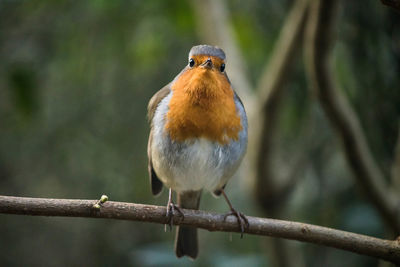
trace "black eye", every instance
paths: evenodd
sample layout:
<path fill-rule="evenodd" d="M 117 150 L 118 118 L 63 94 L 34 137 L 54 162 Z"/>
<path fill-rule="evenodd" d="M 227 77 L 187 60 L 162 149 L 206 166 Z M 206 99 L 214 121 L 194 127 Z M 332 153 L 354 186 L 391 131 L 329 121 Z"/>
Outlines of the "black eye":
<path fill-rule="evenodd" d="M 194 66 L 195 62 L 192 57 L 189 61 L 189 66 L 192 67 Z"/>
<path fill-rule="evenodd" d="M 225 68 L 225 64 L 223 64 L 225 63 L 221 64 L 220 69 L 221 72 L 224 72 Z"/>

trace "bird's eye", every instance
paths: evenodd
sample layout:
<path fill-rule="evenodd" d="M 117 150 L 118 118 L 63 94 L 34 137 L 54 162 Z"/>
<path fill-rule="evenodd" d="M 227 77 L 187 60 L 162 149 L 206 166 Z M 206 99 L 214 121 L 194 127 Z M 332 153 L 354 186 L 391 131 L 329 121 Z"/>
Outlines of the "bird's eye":
<path fill-rule="evenodd" d="M 225 68 L 225 64 L 223 64 L 225 63 L 221 64 L 220 69 L 221 72 L 224 72 Z"/>
<path fill-rule="evenodd" d="M 192 57 L 189 61 L 189 66 L 192 67 L 194 66 L 195 62 L 193 58 Z"/>

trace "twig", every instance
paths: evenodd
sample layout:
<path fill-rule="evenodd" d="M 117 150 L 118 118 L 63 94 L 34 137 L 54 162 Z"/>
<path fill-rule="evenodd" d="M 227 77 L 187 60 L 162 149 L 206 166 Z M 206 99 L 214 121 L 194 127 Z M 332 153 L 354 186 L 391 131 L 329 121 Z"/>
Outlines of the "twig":
<path fill-rule="evenodd" d="M 93 208 L 97 210 L 100 210 L 101 206 L 106 202 L 108 201 L 108 196 L 106 195 L 102 195 L 100 199 L 98 200 L 97 201 L 94 205 L 93 203 Z"/>
<path fill-rule="evenodd" d="M 244 231 L 248 234 L 276 237 L 295 240 L 317 244 L 336 248 L 383 259 L 395 263 L 400 263 L 400 245 L 398 240 L 386 240 L 314 225 L 295 222 L 253 217 L 247 216 L 250 226 Z M 168 222 L 168 218 L 165 215 L 165 207 L 121 202 L 108 201 L 102 204 L 100 211 L 92 206 L 99 200 L 82 200 L 60 199 L 34 198 L 4 196 L 0 196 L 0 213 L 7 214 L 29 215 L 40 216 L 55 216 L 101 218 L 149 222 L 164 224 Z M 232 217 L 228 217 L 224 221 L 224 215 L 209 212 L 183 209 L 184 217 L 182 221 L 180 217 L 173 218 L 173 224 L 193 226 L 211 231 L 236 232 L 240 232 L 236 219 Z"/>
<path fill-rule="evenodd" d="M 330 58 L 333 35 L 333 23 L 337 9 L 337 1 L 333 0 L 328 0 L 320 1 L 316 0 L 312 2 L 310 13 L 310 17 L 307 28 L 307 43 L 305 47 L 308 76 L 322 107 L 341 138 L 346 158 L 358 182 L 387 223 L 396 233 L 400 233 L 400 218 L 399 207 L 400 199 L 387 184 L 383 174 L 373 157 L 367 142 L 366 138 L 356 114 L 335 82 L 330 66 Z"/>

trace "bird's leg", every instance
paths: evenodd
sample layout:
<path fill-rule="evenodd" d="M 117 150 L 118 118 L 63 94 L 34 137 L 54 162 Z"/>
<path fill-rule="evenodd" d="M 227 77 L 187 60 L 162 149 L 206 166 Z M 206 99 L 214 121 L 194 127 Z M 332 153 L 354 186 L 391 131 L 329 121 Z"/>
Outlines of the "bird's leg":
<path fill-rule="evenodd" d="M 178 206 L 173 203 L 172 196 L 172 190 L 170 187 L 169 192 L 169 196 L 168 200 L 167 207 L 166 215 L 168 219 L 167 224 L 165 224 L 165 232 L 167 229 L 167 225 L 169 225 L 170 232 L 172 229 L 173 217 L 175 214 L 175 210 L 178 211 L 179 215 L 183 218 L 184 216 L 183 212 L 181 210 Z"/>
<path fill-rule="evenodd" d="M 241 230 L 241 238 L 243 238 L 243 234 L 246 227 L 246 230 L 249 226 L 249 223 L 247 218 L 246 218 L 244 214 L 234 209 L 225 192 L 224 193 L 224 189 L 221 189 L 221 191 L 226 201 L 230 208 L 230 212 L 226 214 L 225 213 L 224 219 L 225 221 L 228 216 L 232 215 L 236 217 Z"/>

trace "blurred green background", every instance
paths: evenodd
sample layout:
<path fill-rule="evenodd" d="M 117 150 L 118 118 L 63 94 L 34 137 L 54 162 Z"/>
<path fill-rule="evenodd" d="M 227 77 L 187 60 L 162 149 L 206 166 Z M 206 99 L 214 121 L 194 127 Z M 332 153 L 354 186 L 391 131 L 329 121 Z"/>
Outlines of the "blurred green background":
<path fill-rule="evenodd" d="M 60 198 L 95 199 L 106 193 L 111 200 L 162 205 L 167 201 L 166 189 L 158 199 L 151 195 L 147 174 L 147 137 L 149 129 L 146 117 L 147 102 L 154 93 L 174 78 L 187 63 L 187 54 L 191 47 L 203 42 L 198 32 L 192 4 L 187 1 L 97 1 L 0 0 L 0 195 Z M 164 232 L 163 225 L 111 220 L 75 218 L 56 218 L 0 215 L 0 266 L 257 266 L 272 266 L 265 237 L 245 236 L 241 241 L 238 234 L 200 231 L 200 257 L 194 262 L 187 259 L 176 260 L 173 250 L 174 232 Z M 388 237 L 381 217 L 356 185 L 344 158 L 339 141 L 318 104 L 308 93 L 303 64 L 298 61 L 287 87 L 288 91 L 279 121 L 279 154 L 284 158 L 301 149 L 294 140 L 313 140 L 313 147 L 299 173 L 299 180 L 286 204 L 282 219 L 302 221 L 380 237 Z M 342 2 L 337 27 L 337 40 L 334 51 L 335 65 L 339 82 L 360 118 L 375 157 L 387 176 L 391 173 L 399 125 L 400 105 L 400 16 L 376 0 Z M 236 40 L 245 59 L 246 70 L 254 86 L 269 58 L 292 1 L 255 0 L 243 1 L 226 1 Z M 376 259 L 337 250 L 291 241 L 289 247 L 298 258 L 299 266 L 378 266 Z M 263 216 L 245 177 L 235 176 L 226 188 L 236 207 L 247 215 Z M 207 193 L 203 195 L 201 209 L 225 212 L 227 207 L 223 199 L 215 199 Z M 310 123 L 312 131 L 299 131 L 304 123 Z M 288 169 L 281 160 L 277 168 Z"/>

